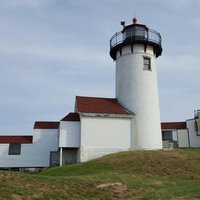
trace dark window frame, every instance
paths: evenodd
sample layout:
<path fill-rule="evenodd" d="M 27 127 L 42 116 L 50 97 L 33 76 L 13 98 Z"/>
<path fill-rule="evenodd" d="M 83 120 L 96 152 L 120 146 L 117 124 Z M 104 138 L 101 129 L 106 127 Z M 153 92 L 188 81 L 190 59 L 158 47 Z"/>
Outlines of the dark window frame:
<path fill-rule="evenodd" d="M 165 130 L 167 131 L 162 131 L 162 140 L 168 140 L 173 141 L 173 131 L 171 130 Z M 170 133 L 172 135 L 169 136 Z M 168 134 L 168 135 L 164 135 L 167 134 Z"/>
<path fill-rule="evenodd" d="M 143 69 L 148 71 L 152 71 L 151 64 L 151 58 L 149 57 L 144 56 L 143 59 Z"/>
<path fill-rule="evenodd" d="M 15 143 L 13 144 L 9 144 L 9 148 L 8 155 L 20 155 L 21 153 L 21 143 Z"/>

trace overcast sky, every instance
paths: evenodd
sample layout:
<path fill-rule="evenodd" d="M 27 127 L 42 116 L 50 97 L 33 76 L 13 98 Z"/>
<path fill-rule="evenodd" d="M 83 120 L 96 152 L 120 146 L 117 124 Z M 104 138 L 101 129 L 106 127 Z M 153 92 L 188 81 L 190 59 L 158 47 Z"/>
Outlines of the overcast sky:
<path fill-rule="evenodd" d="M 200 10 L 200 0 L 194 0 L 150 0 L 34 0 L 0 0 L 0 134 L 31 134 L 34 122 L 38 120 L 55 121 L 59 120 L 74 109 L 74 101 L 76 95 L 108 97 L 115 97 L 115 64 L 109 56 L 109 40 L 115 32 L 121 31 L 120 21 L 125 20 L 126 24 L 130 24 L 135 13 L 139 23 L 144 24 L 160 33 L 162 37 L 163 53 L 158 59 L 158 75 L 161 121 L 179 121 L 192 118 L 195 109 L 200 109 Z"/>

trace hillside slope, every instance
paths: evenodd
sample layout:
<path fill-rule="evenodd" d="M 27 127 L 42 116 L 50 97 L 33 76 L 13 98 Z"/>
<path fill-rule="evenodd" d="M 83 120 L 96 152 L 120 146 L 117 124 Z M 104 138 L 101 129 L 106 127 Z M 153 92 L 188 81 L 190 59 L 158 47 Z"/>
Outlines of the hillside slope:
<path fill-rule="evenodd" d="M 195 178 L 200 178 L 200 149 L 186 150 L 162 151 L 143 151 L 125 152 L 114 154 L 109 155 L 102 158 L 93 160 L 88 162 L 72 165 L 66 165 L 62 167 L 51 168 L 41 173 L 41 174 L 45 175 L 58 176 L 71 176 L 90 175 L 98 173 L 106 173 L 110 172 L 115 173 L 122 173 L 140 174 L 144 174 L 160 176 L 166 176 L 184 178 L 184 179 L 191 178 L 195 175 Z"/>
<path fill-rule="evenodd" d="M 0 171 L 0 199 L 85 199 L 200 199 L 200 149 L 188 149 L 186 150 L 162 151 L 145 151 L 125 152 L 106 156 L 102 158 L 83 163 L 52 168 L 48 169 L 36 174 L 32 174 L 11 172 Z"/>

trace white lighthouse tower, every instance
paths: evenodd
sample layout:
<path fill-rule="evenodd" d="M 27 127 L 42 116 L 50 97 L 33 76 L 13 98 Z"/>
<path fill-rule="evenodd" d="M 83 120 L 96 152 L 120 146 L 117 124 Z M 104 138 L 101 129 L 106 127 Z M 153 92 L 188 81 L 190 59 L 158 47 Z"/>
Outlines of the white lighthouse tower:
<path fill-rule="evenodd" d="M 133 139 L 133 148 L 138 149 L 162 149 L 162 143 L 160 121 L 159 100 L 158 96 L 157 75 L 157 71 L 156 58 L 160 56 L 162 52 L 161 37 L 159 33 L 150 29 L 144 25 L 137 23 L 137 19 L 135 17 L 132 24 L 126 26 L 124 21 L 120 23 L 123 25 L 123 30 L 113 35 L 110 41 L 110 55 L 116 63 L 116 98 L 120 104 L 135 114 L 135 118 L 132 129 Z"/>

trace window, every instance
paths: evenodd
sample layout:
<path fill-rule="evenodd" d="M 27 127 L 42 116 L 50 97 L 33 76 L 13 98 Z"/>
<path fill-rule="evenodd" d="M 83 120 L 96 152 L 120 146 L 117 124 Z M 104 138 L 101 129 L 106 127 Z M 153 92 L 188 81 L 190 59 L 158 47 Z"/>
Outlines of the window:
<path fill-rule="evenodd" d="M 173 140 L 173 138 L 172 131 L 162 131 L 162 139 L 165 140 Z"/>
<path fill-rule="evenodd" d="M 136 40 L 147 40 L 147 30 L 145 28 L 141 27 L 131 27 L 127 29 L 126 30 L 124 33 L 125 37 L 126 36 L 125 38 L 129 38 L 134 37 L 131 39 Z"/>
<path fill-rule="evenodd" d="M 144 70 L 151 70 L 151 59 L 147 57 L 143 57 L 143 62 Z"/>
<path fill-rule="evenodd" d="M 21 144 L 10 144 L 9 147 L 9 155 L 20 155 L 21 151 Z"/>

